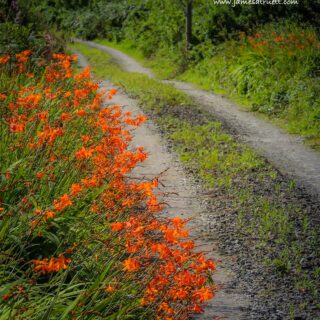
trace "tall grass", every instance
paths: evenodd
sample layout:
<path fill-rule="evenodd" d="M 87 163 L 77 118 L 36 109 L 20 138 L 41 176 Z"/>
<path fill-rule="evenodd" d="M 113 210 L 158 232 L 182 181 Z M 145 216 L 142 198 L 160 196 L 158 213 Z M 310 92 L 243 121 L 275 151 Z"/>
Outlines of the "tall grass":
<path fill-rule="evenodd" d="M 205 259 L 203 253 L 193 251 L 194 245 L 185 228 L 186 221 L 179 218 L 160 219 L 155 215 L 162 209 L 154 190 L 158 184 L 157 178 L 147 181 L 129 180 L 130 172 L 148 156 L 141 146 L 134 150 L 129 147 L 132 127 L 138 126 L 146 119 L 142 116 L 133 118 L 116 105 L 101 109 L 103 99 L 111 99 L 117 91 L 99 92 L 97 83 L 92 81 L 88 69 L 76 74 L 72 68 L 72 63 L 77 57 L 55 54 L 50 62 L 34 57 L 36 64 L 31 63 L 31 51 L 27 50 L 13 57 L 7 56 L 0 57 L 1 140 L 0 147 L 1 174 L 0 225 L 1 254 L 0 265 L 0 319 L 140 319 L 145 318 L 186 319 L 193 313 L 201 313 L 203 302 L 213 297 L 213 287 L 208 283 L 210 270 L 215 270 L 214 262 Z"/>

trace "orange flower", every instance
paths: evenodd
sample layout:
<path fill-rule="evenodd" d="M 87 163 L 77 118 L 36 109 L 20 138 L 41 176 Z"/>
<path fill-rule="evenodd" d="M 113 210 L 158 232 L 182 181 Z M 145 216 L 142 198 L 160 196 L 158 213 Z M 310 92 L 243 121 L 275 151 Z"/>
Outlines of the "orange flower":
<path fill-rule="evenodd" d="M 46 220 L 52 219 L 56 216 L 55 215 L 54 211 L 47 211 L 44 213 L 45 215 Z"/>
<path fill-rule="evenodd" d="M 57 211 L 60 212 L 64 210 L 67 207 L 72 205 L 72 202 L 69 197 L 68 194 L 65 194 L 58 199 L 60 200 L 55 200 L 54 202 L 54 206 Z"/>
<path fill-rule="evenodd" d="M 38 116 L 39 120 L 46 121 L 48 118 L 48 113 L 49 112 L 46 111 L 38 113 Z"/>
<path fill-rule="evenodd" d="M 124 224 L 120 222 L 116 222 L 111 224 L 111 229 L 114 231 L 120 231 L 124 228 Z"/>
<path fill-rule="evenodd" d="M 72 184 L 70 188 L 70 194 L 73 195 L 78 195 L 82 190 L 82 188 L 80 184 Z"/>
<path fill-rule="evenodd" d="M 212 299 L 214 295 L 212 291 L 212 290 L 208 289 L 210 288 L 205 287 L 201 287 L 201 288 L 195 291 L 193 295 L 193 297 L 195 300 L 199 300 L 200 302 L 204 302 L 204 301 Z"/>
<path fill-rule="evenodd" d="M 81 136 L 81 140 L 84 142 L 87 142 L 91 140 L 93 138 L 91 137 L 86 135 L 82 135 L 84 136 Z"/>
<path fill-rule="evenodd" d="M 122 263 L 124 267 L 123 269 L 128 271 L 131 272 L 135 272 L 139 270 L 140 268 L 140 264 L 137 260 L 132 258 L 127 258 L 129 259 L 124 260 L 124 262 Z"/>
<path fill-rule="evenodd" d="M 60 119 L 62 121 L 67 121 L 73 117 L 68 113 L 65 113 L 65 112 L 61 114 Z"/>
<path fill-rule="evenodd" d="M 0 56 L 0 64 L 5 64 L 10 60 L 10 56 L 6 55 L 7 56 Z"/>
<path fill-rule="evenodd" d="M 15 133 L 23 132 L 25 129 L 25 125 L 23 124 L 15 123 L 11 123 L 10 126 L 10 132 Z"/>
<path fill-rule="evenodd" d="M 71 96 L 73 94 L 69 91 L 67 91 L 66 93 L 65 91 L 64 97 L 66 98 Z"/>
<path fill-rule="evenodd" d="M 82 147 L 80 150 L 75 153 L 76 158 L 79 159 L 87 159 L 91 157 L 93 153 L 93 150 L 85 149 L 87 148 Z"/>
<path fill-rule="evenodd" d="M 108 285 L 104 290 L 109 293 L 111 293 L 115 291 L 116 290 L 114 286 L 110 285 Z"/>
<path fill-rule="evenodd" d="M 85 110 L 81 109 L 81 110 L 76 111 L 76 114 L 81 117 L 85 116 L 86 113 Z"/>
<path fill-rule="evenodd" d="M 42 172 L 38 172 L 37 174 L 36 172 L 36 176 L 40 181 L 44 176 L 45 174 Z"/>
<path fill-rule="evenodd" d="M 69 264 L 70 264 L 71 260 L 65 257 L 63 256 L 65 255 L 61 255 L 57 258 L 51 258 L 50 260 L 46 258 L 42 260 L 34 260 L 33 263 L 35 265 L 34 270 L 36 272 L 40 272 L 44 274 L 52 272 L 58 272 L 58 271 L 67 269 Z"/>

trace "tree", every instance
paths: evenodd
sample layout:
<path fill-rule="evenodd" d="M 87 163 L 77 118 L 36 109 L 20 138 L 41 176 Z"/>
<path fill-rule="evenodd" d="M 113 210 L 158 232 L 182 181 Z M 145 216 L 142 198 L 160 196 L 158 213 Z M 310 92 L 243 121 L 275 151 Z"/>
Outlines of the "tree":
<path fill-rule="evenodd" d="M 185 12 L 186 22 L 186 48 L 189 49 L 192 45 L 192 36 L 193 38 L 192 29 L 192 14 L 193 4 L 193 0 L 187 0 Z"/>
<path fill-rule="evenodd" d="M 185 16 L 185 33 L 186 45 L 186 49 L 188 50 L 192 47 L 193 41 L 192 24 L 193 12 L 193 4 L 194 0 L 178 0 L 179 4 L 182 8 L 184 12 Z"/>

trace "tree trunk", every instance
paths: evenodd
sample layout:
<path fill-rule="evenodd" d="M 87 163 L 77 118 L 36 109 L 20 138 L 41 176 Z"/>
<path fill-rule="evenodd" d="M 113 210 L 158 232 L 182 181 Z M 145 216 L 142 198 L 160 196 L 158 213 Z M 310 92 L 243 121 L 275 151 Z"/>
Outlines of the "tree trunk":
<path fill-rule="evenodd" d="M 187 2 L 185 16 L 186 14 L 186 46 L 187 50 L 191 48 L 192 44 L 192 10 L 193 0 L 188 0 Z"/>

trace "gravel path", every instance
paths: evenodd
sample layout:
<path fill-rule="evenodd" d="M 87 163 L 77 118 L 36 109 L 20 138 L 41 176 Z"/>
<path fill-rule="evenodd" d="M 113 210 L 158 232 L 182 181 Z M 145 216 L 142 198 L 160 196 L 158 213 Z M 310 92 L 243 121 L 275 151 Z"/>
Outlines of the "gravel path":
<path fill-rule="evenodd" d="M 183 91 L 198 102 L 207 111 L 214 114 L 228 129 L 240 139 L 255 149 L 258 153 L 262 155 L 280 171 L 284 175 L 296 181 L 298 187 L 302 188 L 305 192 L 319 200 L 320 198 L 320 153 L 313 150 L 304 144 L 302 138 L 286 133 L 281 129 L 266 121 L 257 118 L 254 114 L 241 109 L 223 97 L 197 88 L 189 83 L 177 81 L 164 81 L 174 84 L 179 90 Z M 125 70 L 129 72 L 136 72 L 145 74 L 150 77 L 154 77 L 152 72 L 127 55 L 118 50 L 88 41 L 82 41 L 87 45 L 104 51 L 111 55 L 115 61 Z"/>
<path fill-rule="evenodd" d="M 236 320 L 247 319 L 246 315 L 246 311 L 249 305 L 249 298 L 242 293 L 242 289 L 235 286 L 235 274 L 231 271 L 233 260 L 220 254 L 218 250 L 216 240 L 208 240 L 207 234 L 210 230 L 208 217 L 212 218 L 216 214 L 213 212 L 208 212 L 206 208 L 205 201 L 206 195 L 201 194 L 201 191 L 191 177 L 187 176 L 180 164 L 177 156 L 168 151 L 166 142 L 161 136 L 158 130 L 152 121 L 148 120 L 144 125 L 135 129 L 132 144 L 132 148 L 139 146 L 143 146 L 148 152 L 148 159 L 134 170 L 131 175 L 135 179 L 146 179 L 154 177 L 160 174 L 159 195 L 162 201 L 168 205 L 163 214 L 171 217 L 178 216 L 185 218 L 190 218 L 193 220 L 188 224 L 190 231 L 190 236 L 196 243 L 197 248 L 206 252 L 206 256 L 220 262 L 218 263 L 217 270 L 213 276 L 214 282 L 222 288 L 217 292 L 215 298 L 210 301 L 202 315 L 195 317 L 197 319 L 209 320 L 216 319 L 225 319 Z M 124 106 L 124 111 L 129 111 L 134 115 L 143 114 L 136 101 L 130 98 L 120 90 L 110 102 L 113 105 L 119 105 Z M 110 89 L 114 87 L 110 81 L 104 81 L 100 83 L 101 89 Z M 79 57 L 79 64 L 82 68 L 88 65 L 84 56 L 76 52 Z"/>

